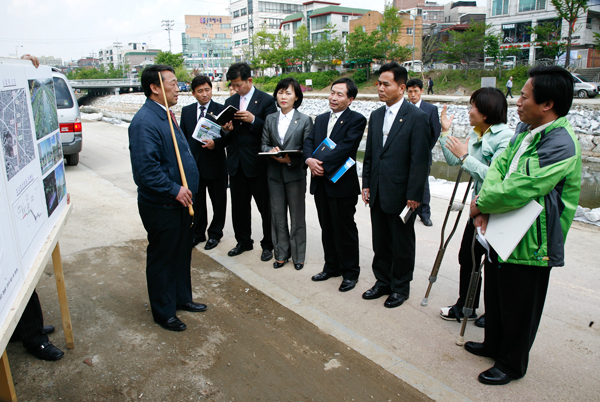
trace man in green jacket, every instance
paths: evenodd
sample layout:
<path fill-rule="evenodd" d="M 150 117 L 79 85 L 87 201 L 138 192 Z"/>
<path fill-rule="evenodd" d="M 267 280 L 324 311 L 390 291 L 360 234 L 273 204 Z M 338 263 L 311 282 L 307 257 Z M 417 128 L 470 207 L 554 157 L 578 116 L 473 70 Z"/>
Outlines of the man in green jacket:
<path fill-rule="evenodd" d="M 558 66 L 539 66 L 528 71 L 529 77 L 516 104 L 521 122 L 507 149 L 492 163 L 478 197 L 471 202 L 471 217 L 475 217 L 475 224 L 485 234 L 489 213 L 502 213 L 520 208 L 535 199 L 544 209 L 505 262 L 492 250 L 485 266 L 485 289 L 484 296 L 486 311 L 485 339 L 483 343 L 467 342 L 464 349 L 476 355 L 495 358 L 495 366 L 479 374 L 479 381 L 485 384 L 502 385 L 525 375 L 531 348 L 540 322 L 548 286 L 551 267 L 564 266 L 564 243 L 576 211 L 581 186 L 581 152 L 579 143 L 566 116 L 572 104 L 573 92 L 573 79 L 570 73 Z"/>

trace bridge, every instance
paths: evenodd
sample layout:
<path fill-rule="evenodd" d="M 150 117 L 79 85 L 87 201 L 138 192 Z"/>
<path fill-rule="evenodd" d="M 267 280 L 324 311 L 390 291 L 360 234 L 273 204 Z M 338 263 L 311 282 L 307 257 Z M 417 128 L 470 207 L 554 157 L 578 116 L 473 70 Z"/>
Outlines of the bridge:
<path fill-rule="evenodd" d="M 69 81 L 73 89 L 88 90 L 89 95 L 95 95 L 118 94 L 122 92 L 138 92 L 142 91 L 141 82 L 136 79 L 124 78 L 126 79 L 95 79 L 69 80 Z"/>

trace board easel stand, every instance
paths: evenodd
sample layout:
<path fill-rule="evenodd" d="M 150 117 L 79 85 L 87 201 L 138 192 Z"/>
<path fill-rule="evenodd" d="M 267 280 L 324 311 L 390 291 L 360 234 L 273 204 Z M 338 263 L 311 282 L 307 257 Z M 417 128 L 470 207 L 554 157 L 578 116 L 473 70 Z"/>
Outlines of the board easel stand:
<path fill-rule="evenodd" d="M 16 395 L 6 351 L 6 347 L 33 292 L 51 256 L 53 263 L 63 327 L 65 335 L 67 348 L 74 349 L 74 340 L 64 278 L 61 255 L 58 241 L 72 209 L 72 204 L 67 204 L 53 229 L 43 245 L 22 286 L 20 291 L 0 329 L 1 338 L 0 343 L 0 350 L 4 351 L 0 361 L 0 401 L 17 401 Z"/>

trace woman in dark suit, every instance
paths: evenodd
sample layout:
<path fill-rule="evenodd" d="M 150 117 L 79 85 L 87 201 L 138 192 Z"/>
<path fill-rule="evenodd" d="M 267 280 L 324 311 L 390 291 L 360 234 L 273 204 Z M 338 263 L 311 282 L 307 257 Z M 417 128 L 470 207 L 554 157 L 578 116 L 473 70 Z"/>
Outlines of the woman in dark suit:
<path fill-rule="evenodd" d="M 306 239 L 305 206 L 306 178 L 306 171 L 303 167 L 302 149 L 304 141 L 311 131 L 313 126 L 312 118 L 296 110 L 302 103 L 303 95 L 299 84 L 294 78 L 286 78 L 279 82 L 273 95 L 276 100 L 280 110 L 267 116 L 264 125 L 262 139 L 262 152 L 278 152 L 282 150 L 298 150 L 300 153 L 287 153 L 283 155 L 271 156 L 269 160 L 267 176 L 270 196 L 272 227 L 272 235 L 275 257 L 274 268 L 282 268 L 291 256 L 296 270 L 302 269 L 305 261 Z M 291 221 L 291 225 L 288 229 L 288 208 Z"/>

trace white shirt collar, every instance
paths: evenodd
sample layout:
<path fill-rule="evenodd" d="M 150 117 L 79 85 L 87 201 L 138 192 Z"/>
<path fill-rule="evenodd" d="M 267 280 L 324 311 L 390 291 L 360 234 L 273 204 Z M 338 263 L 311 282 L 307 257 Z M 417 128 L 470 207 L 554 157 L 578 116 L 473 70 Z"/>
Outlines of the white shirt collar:
<path fill-rule="evenodd" d="M 339 118 L 341 115 L 342 114 L 346 111 L 344 110 L 348 110 L 346 109 L 342 110 L 344 111 L 338 112 L 333 112 L 331 109 L 330 112 L 336 115 L 336 120 L 339 119 Z"/>
<path fill-rule="evenodd" d="M 160 106 L 163 110 L 167 111 L 167 108 L 162 104 L 158 102 L 153 100 L 156 104 Z"/>
<path fill-rule="evenodd" d="M 245 95 L 241 95 L 239 96 L 245 98 L 246 102 L 246 108 L 247 108 L 251 99 L 254 94 L 255 90 L 255 86 L 254 88 L 253 84 L 249 92 Z"/>
<path fill-rule="evenodd" d="M 294 107 L 291 111 L 284 115 L 281 109 L 279 111 L 279 117 L 278 121 L 280 121 L 283 119 L 287 120 L 291 120 L 294 114 L 295 110 L 295 108 Z"/>
<path fill-rule="evenodd" d="M 421 99 L 415 104 L 414 105 L 418 108 L 420 108 L 421 102 L 422 104 L 422 99 Z"/>
<path fill-rule="evenodd" d="M 210 99 L 205 105 L 200 105 L 202 104 L 198 103 L 198 111 L 200 111 L 200 107 L 203 106 L 204 106 L 205 110 L 207 110 L 209 108 L 211 101 Z"/>
<path fill-rule="evenodd" d="M 386 103 L 386 112 L 387 114 L 390 110 L 392 111 L 394 115 L 398 112 L 404 100 L 404 97 L 401 97 L 399 101 L 393 105 L 392 106 L 388 106 Z"/>
<path fill-rule="evenodd" d="M 534 135 L 542 131 L 550 125 L 556 121 L 554 120 L 550 122 L 549 122 L 538 127 L 530 131 L 532 135 L 533 134 Z"/>

